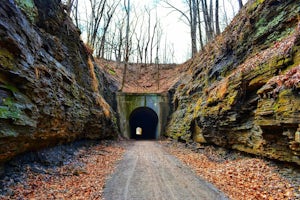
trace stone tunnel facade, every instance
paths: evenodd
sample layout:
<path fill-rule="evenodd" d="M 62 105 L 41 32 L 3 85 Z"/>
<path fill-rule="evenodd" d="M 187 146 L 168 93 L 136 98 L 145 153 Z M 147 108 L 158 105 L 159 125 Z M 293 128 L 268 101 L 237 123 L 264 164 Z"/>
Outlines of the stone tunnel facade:
<path fill-rule="evenodd" d="M 118 111 L 119 115 L 120 131 L 123 137 L 130 139 L 159 139 L 163 133 L 167 123 L 167 119 L 169 114 L 169 99 L 167 94 L 162 93 L 158 94 L 152 93 L 118 93 L 117 95 Z M 137 131 L 138 128 L 141 128 L 141 132 Z"/>

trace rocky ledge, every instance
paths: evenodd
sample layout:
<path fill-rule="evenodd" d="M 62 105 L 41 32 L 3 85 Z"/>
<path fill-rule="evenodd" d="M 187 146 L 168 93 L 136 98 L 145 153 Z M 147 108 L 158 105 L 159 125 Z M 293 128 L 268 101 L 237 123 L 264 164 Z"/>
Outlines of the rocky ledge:
<path fill-rule="evenodd" d="M 105 79 L 102 72 L 94 65 L 87 49 L 80 39 L 80 32 L 73 24 L 61 5 L 59 0 L 34 0 L 20 1 L 6 0 L 1 2 L 0 7 L 0 125 L 0 163 L 8 160 L 14 156 L 23 152 L 37 149 L 61 143 L 69 142 L 81 138 L 102 138 L 115 137 L 117 133 L 116 122 L 114 113 L 103 97 L 109 93 L 104 85 Z"/>
<path fill-rule="evenodd" d="M 194 58 L 183 64 L 188 68 L 184 76 L 187 81 L 178 85 L 174 94 L 173 105 L 174 112 L 171 117 L 167 132 L 167 136 L 188 142 L 192 140 L 202 143 L 210 143 L 271 158 L 300 164 L 300 49 L 300 22 L 299 15 L 300 11 L 299 2 L 291 0 L 284 1 L 270 0 L 250 0 L 221 35 L 208 45 Z"/>

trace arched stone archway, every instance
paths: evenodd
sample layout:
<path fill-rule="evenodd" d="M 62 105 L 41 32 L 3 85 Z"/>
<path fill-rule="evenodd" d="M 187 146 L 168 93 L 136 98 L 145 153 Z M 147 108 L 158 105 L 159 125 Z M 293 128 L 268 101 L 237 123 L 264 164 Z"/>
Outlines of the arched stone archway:
<path fill-rule="evenodd" d="M 164 131 L 166 125 L 169 112 L 169 95 L 165 93 L 156 94 L 154 93 L 121 93 L 117 93 L 117 100 L 118 106 L 119 120 L 120 132 L 122 136 L 126 138 L 145 139 L 159 139 L 162 135 Z M 136 127 L 142 126 L 142 125 L 137 124 L 143 122 L 145 127 L 142 131 L 142 136 L 136 136 Z M 151 122 L 156 121 L 158 122 L 156 123 L 151 124 Z M 147 127 L 152 127 L 150 129 Z"/>
<path fill-rule="evenodd" d="M 156 135 L 157 133 L 158 117 L 155 111 L 150 108 L 146 107 L 139 107 L 132 111 L 132 112 L 129 117 L 130 133 L 130 138 L 135 139 L 156 139 L 157 137 Z M 139 126 L 142 130 L 142 131 L 140 135 L 136 133 L 136 130 Z"/>

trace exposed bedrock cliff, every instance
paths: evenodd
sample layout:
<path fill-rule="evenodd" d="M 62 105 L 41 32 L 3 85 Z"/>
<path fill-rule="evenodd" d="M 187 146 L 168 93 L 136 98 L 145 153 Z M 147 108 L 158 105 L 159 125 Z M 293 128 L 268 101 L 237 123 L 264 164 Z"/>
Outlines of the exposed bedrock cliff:
<path fill-rule="evenodd" d="M 174 94 L 173 104 L 174 110 L 167 131 L 168 136 L 182 140 L 189 141 L 193 140 L 197 142 L 214 144 L 276 159 L 300 164 L 300 33 L 299 2 L 292 0 L 281 1 L 273 0 L 250 0 L 233 21 L 228 28 L 193 59 L 188 61 L 184 65 L 189 67 L 184 78 L 189 80 L 178 86 Z"/>
<path fill-rule="evenodd" d="M 71 141 L 80 138 L 98 138 L 115 137 L 117 133 L 114 114 L 112 110 L 102 96 L 106 94 L 110 97 L 110 91 L 104 86 L 105 78 L 102 72 L 93 64 L 88 52 L 80 39 L 80 32 L 72 23 L 60 4 L 60 0 L 32 0 L 20 1 L 6 0 L 1 2 L 0 7 L 0 125 L 0 163 L 5 161 L 22 152 L 60 143 Z"/>

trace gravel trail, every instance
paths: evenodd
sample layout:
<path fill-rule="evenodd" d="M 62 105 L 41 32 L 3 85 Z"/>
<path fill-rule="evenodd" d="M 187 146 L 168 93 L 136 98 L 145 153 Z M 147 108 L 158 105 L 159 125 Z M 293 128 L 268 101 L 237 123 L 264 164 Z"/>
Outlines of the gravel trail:
<path fill-rule="evenodd" d="M 103 196 L 105 200 L 177 200 L 195 200 L 193 199 L 201 200 L 228 199 L 212 185 L 204 181 L 195 175 L 195 173 L 185 166 L 173 156 L 164 151 L 160 144 L 155 141 L 131 141 L 123 159 L 119 163 L 114 174 L 109 177 L 106 183 Z"/>

